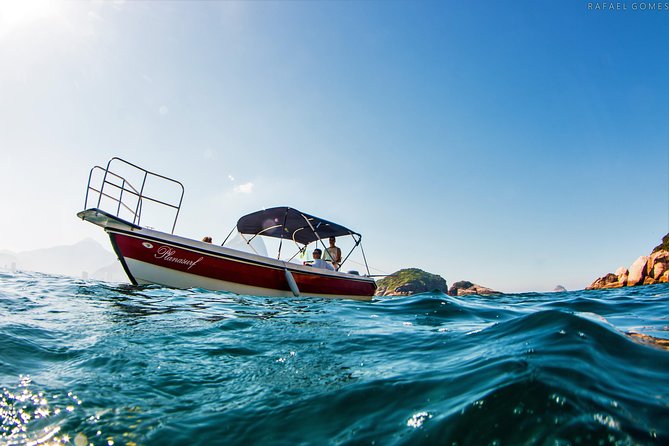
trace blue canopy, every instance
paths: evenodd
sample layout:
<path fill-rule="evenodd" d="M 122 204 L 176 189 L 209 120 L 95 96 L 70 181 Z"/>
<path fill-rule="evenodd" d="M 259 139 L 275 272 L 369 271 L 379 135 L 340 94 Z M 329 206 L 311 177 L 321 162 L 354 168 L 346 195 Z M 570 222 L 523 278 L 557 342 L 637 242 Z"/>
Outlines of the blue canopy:
<path fill-rule="evenodd" d="M 240 218 L 237 223 L 237 229 L 240 233 L 266 236 L 278 238 L 291 239 L 305 245 L 320 239 L 349 235 L 356 235 L 361 239 L 361 235 L 341 225 L 310 215 L 289 207 L 274 207 L 249 214 Z"/>

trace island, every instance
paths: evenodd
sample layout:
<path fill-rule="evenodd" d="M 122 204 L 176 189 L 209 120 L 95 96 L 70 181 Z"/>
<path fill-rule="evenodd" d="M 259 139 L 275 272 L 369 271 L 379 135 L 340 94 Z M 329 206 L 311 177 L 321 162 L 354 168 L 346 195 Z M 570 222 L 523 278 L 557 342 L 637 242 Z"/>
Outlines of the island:
<path fill-rule="evenodd" d="M 461 281 L 455 282 L 449 290 L 446 280 L 439 275 L 430 273 L 417 268 L 405 268 L 387 276 L 377 282 L 377 287 L 376 296 L 405 296 L 427 292 L 439 292 L 453 296 L 474 295 L 474 294 L 483 295 L 504 294 L 502 293 L 473 283 L 468 281 Z"/>
<path fill-rule="evenodd" d="M 438 275 L 429 273 L 417 268 L 404 268 L 377 281 L 377 285 L 376 296 L 403 296 L 426 292 L 430 292 L 434 291 L 446 293 L 448 289 L 445 279 Z"/>
<path fill-rule="evenodd" d="M 669 233 L 662 238 L 662 242 L 651 251 L 650 255 L 643 255 L 636 259 L 629 268 L 622 266 L 613 273 L 609 273 L 595 280 L 590 286 L 586 287 L 587 290 L 598 289 L 628 287 L 632 286 L 649 285 L 669 282 Z"/>

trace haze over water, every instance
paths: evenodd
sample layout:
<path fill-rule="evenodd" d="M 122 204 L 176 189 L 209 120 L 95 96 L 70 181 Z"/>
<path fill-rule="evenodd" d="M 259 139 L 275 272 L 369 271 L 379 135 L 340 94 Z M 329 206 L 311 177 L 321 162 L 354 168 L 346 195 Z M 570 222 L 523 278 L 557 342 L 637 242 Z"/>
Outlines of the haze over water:
<path fill-rule="evenodd" d="M 669 444 L 669 285 L 659 285 L 627 289 L 457 298 L 437 293 L 379 299 L 369 303 L 343 300 L 267 298 L 206 291 L 118 285 L 32 273 L 0 273 L 0 444 L 152 445 L 203 444 L 459 444 L 539 444 L 544 445 L 609 444 Z"/>

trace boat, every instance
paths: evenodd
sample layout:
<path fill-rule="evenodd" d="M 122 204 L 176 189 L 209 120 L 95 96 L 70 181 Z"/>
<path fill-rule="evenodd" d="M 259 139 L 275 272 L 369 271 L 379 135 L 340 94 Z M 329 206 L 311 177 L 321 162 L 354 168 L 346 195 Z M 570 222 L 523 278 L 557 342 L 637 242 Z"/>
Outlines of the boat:
<path fill-rule="evenodd" d="M 241 217 L 221 245 L 174 234 L 180 213 L 185 189 L 181 182 L 145 169 L 115 156 L 103 167 L 97 165 L 90 169 L 83 211 L 76 213 L 79 218 L 103 228 L 109 237 L 111 245 L 131 283 L 135 285 L 153 284 L 182 289 L 198 288 L 247 295 L 287 297 L 301 296 L 371 300 L 376 288 L 376 281 L 371 277 L 362 245 L 362 235 L 346 227 L 287 206 L 263 209 Z M 352 248 L 342 259 L 338 268 L 332 270 L 312 267 L 306 259 L 311 244 L 326 252 L 325 242 L 331 237 L 346 237 Z M 353 252 L 360 250 L 366 275 L 354 270 L 344 270 Z M 278 246 L 277 257 L 270 257 L 262 248 L 262 239 L 272 239 Z M 154 218 L 161 217 L 162 230 L 146 223 L 149 212 Z"/>

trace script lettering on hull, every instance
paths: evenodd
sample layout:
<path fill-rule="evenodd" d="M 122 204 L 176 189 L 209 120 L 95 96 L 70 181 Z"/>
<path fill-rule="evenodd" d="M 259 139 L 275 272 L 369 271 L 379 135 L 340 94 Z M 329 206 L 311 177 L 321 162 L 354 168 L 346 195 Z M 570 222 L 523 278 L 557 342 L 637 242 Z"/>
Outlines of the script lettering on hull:
<path fill-rule="evenodd" d="M 176 252 L 177 251 L 167 246 L 160 246 L 154 256 L 156 259 L 160 259 L 169 262 L 182 265 L 186 265 L 188 270 L 189 270 L 200 262 L 203 258 L 202 256 L 195 260 L 192 260 L 175 256 Z"/>

